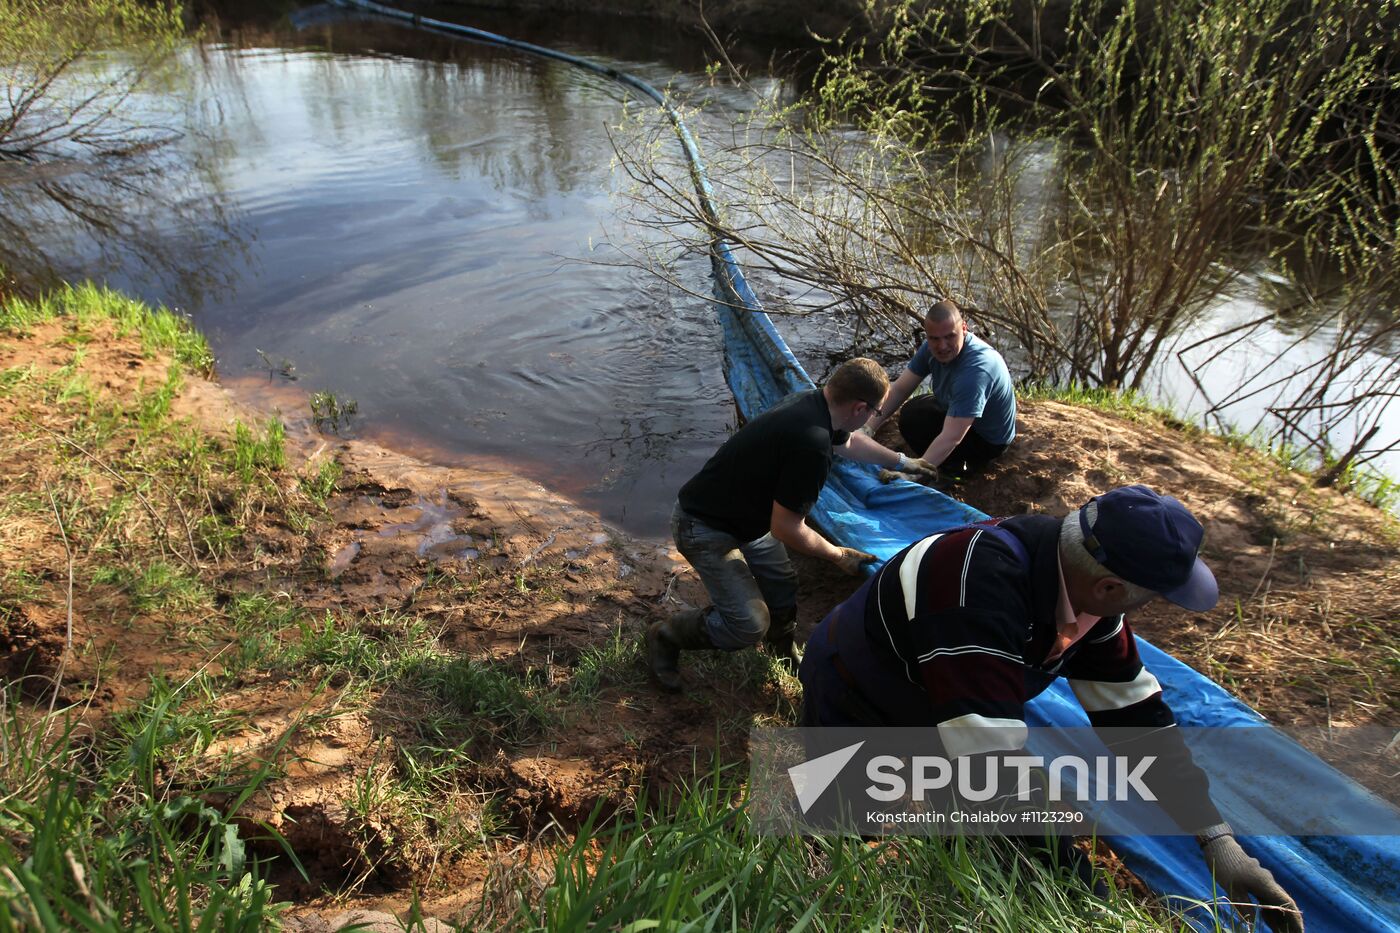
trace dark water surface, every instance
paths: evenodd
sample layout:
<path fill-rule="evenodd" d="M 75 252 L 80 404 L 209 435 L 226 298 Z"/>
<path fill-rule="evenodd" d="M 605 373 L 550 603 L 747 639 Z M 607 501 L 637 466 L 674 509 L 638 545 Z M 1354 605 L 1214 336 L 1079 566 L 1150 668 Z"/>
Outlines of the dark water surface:
<path fill-rule="evenodd" d="M 624 239 L 613 196 L 620 183 L 607 131 L 622 119 L 624 95 L 614 83 L 576 68 L 482 45 L 428 36 L 388 23 L 332 15 L 302 32 L 244 23 L 188 61 L 189 79 L 199 82 L 191 145 L 211 167 L 235 217 L 244 250 L 224 250 L 209 261 L 227 264 L 229 288 L 184 290 L 181 281 L 130 268 L 114 269 L 110 284 L 189 311 L 215 347 L 221 375 L 235 387 L 270 378 L 268 361 L 294 365 L 297 387 L 357 401 L 357 433 L 441 461 L 478 457 L 504 461 L 635 533 L 663 533 L 676 491 L 731 430 L 732 403 L 721 374 L 722 346 L 711 308 L 631 266 L 609 242 Z M 701 62 L 639 62 L 616 57 L 630 42 L 664 53 L 651 24 L 631 35 L 613 23 L 606 50 L 550 36 L 563 49 L 613 62 L 656 83 L 703 84 Z M 688 287 L 707 292 L 707 264 L 697 256 Z M 441 17 L 462 19 L 460 7 Z"/>
<path fill-rule="evenodd" d="M 248 399 L 328 392 L 357 402 L 353 432 L 436 462 L 504 465 L 571 497 L 634 534 L 663 534 L 675 493 L 733 428 L 733 404 L 722 377 L 723 345 L 709 302 L 708 261 L 697 255 L 678 262 L 683 288 L 676 289 L 631 264 L 620 248 L 642 233 L 622 219 L 626 177 L 614 167 L 610 133 L 627 115 L 662 122 L 655 106 L 626 98 L 618 84 L 568 65 L 324 8 L 277 20 L 229 13 L 248 6 L 228 0 L 206 28 L 207 43 L 189 54 L 151 107 L 194 102 L 166 116 L 185 136 L 150 169 L 114 181 L 75 164 L 44 180 L 0 175 L 0 215 L 33 237 L 33 254 L 62 257 L 44 271 L 61 279 L 103 278 L 115 288 L 188 312 L 213 343 L 223 381 Z M 606 62 L 708 103 L 693 127 L 704 145 L 725 138 L 748 98 L 706 79 L 703 42 L 650 23 L 601 18 L 521 17 L 454 6 L 424 12 Z M 1295 338 L 1273 329 L 1223 352 L 1211 346 L 1164 368 L 1152 385 L 1156 395 L 1187 413 L 1207 407 L 1188 374 L 1195 373 L 1215 399 Z M 804 326 L 787 317 L 777 324 L 817 379 L 853 339 L 849 326 L 831 318 Z M 1254 273 L 1244 272 L 1241 286 L 1195 324 L 1205 334 L 1261 313 Z M 23 193 L 39 182 L 107 211 L 100 236 L 87 235 L 48 200 Z M 1258 416 L 1267 399 L 1260 396 L 1235 412 L 1237 424 Z M 754 286 L 765 299 L 795 299 L 761 279 Z M 1293 356 L 1326 351 L 1321 344 L 1288 350 Z M 1400 406 L 1391 406 L 1387 432 L 1400 420 Z"/>

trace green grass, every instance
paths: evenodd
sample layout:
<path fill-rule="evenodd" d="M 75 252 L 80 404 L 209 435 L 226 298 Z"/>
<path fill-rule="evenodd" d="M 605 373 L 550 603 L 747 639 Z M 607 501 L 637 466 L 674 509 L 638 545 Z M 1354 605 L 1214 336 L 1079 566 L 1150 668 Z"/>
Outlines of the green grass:
<path fill-rule="evenodd" d="M 686 790 L 664 811 L 636 814 L 603 828 L 592 818 L 556 856 L 552 881 L 539 899 L 521 894 L 525 905 L 511 918 L 476 917 L 477 923 L 521 930 L 648 929 L 858 930 L 903 929 L 1029 931 L 1182 929 L 1183 923 L 1158 920 L 1124 894 L 1102 901 L 1082 886 L 1000 840 L 976 838 L 902 838 L 872 845 L 854 837 L 759 837 L 751 827 L 733 775 L 716 773 Z"/>
<path fill-rule="evenodd" d="M 35 372 L 35 365 L 31 363 L 24 366 L 17 366 L 8 368 L 0 372 L 0 392 L 8 393 L 17 387 L 26 383 L 33 379 Z"/>
<path fill-rule="evenodd" d="M 313 422 L 318 428 L 338 433 L 343 426 L 348 427 L 352 419 L 358 412 L 358 404 L 353 398 L 338 398 L 334 393 L 327 391 L 319 391 L 308 397 Z"/>
<path fill-rule="evenodd" d="M 343 468 L 339 462 L 334 460 L 323 460 L 314 473 L 301 477 L 300 488 L 318 507 L 324 508 L 327 501 L 336 489 L 336 485 L 343 472 Z"/>
<path fill-rule="evenodd" d="M 82 400 L 90 404 L 95 396 L 87 376 L 82 370 L 86 355 L 85 349 L 80 347 L 74 353 L 69 363 L 54 371 L 46 381 L 45 386 L 50 392 L 55 402 L 62 403 L 77 399 Z"/>
<path fill-rule="evenodd" d="M 172 402 L 183 386 L 183 376 L 179 366 L 171 366 L 168 371 L 166 380 L 154 390 L 139 397 L 137 401 L 136 420 L 142 431 L 149 434 L 162 428 L 170 414 Z"/>
<path fill-rule="evenodd" d="M 576 702 L 588 702 L 596 699 L 604 683 L 632 686 L 645 682 L 646 677 L 642 664 L 641 639 L 637 633 L 625 631 L 620 621 L 606 642 L 586 648 L 579 656 L 572 669 L 568 685 L 569 700 Z"/>
<path fill-rule="evenodd" d="M 0 723 L 0 744 L 7 750 L 0 767 L 0 929 L 83 930 L 96 932 L 217 930 L 236 933 L 264 930 L 281 911 L 246 850 L 247 838 L 234 819 L 238 809 L 261 784 L 266 772 L 239 773 L 224 810 L 203 803 L 203 795 L 224 789 L 219 779 L 202 786 L 177 785 L 164 777 L 177 747 L 215 727 L 181 712 L 182 689 L 164 685 L 123 719 L 122 727 L 109 742 L 94 744 L 77 739 L 74 719 L 61 712 L 35 716 L 6 691 L 0 693 L 5 715 Z"/>
<path fill-rule="evenodd" d="M 757 690 L 775 679 L 775 667 L 772 656 L 761 650 L 682 652 L 682 671 L 689 670 L 689 675 L 702 682 L 730 684 L 745 690 Z"/>
<path fill-rule="evenodd" d="M 1350 491 L 1363 500 L 1391 512 L 1400 512 L 1400 482 L 1393 478 L 1365 465 L 1349 464 L 1340 471 L 1336 483 L 1338 488 Z M 1323 459 L 1319 472 L 1329 472 L 1336 463 L 1336 457 L 1329 455 Z"/>
<path fill-rule="evenodd" d="M 509 829 L 490 796 L 475 793 L 461 785 L 472 764 L 462 748 L 419 746 L 391 750 L 388 743 L 380 743 L 369 766 L 357 780 L 347 806 L 366 827 L 376 826 L 377 843 L 406 852 L 431 853 L 434 860 L 455 857 L 480 846 L 486 839 L 508 835 Z"/>
<path fill-rule="evenodd" d="M 400 654 L 409 638 L 387 639 L 371 637 L 360 625 L 340 625 L 332 613 L 327 612 L 318 622 L 306 621 L 300 623 L 300 639 L 291 658 L 320 669 L 327 674 L 339 671 L 372 682 L 384 681 L 393 675 Z"/>
<path fill-rule="evenodd" d="M 0 574 L 0 603 L 10 602 L 23 603 L 34 599 L 42 589 L 42 579 L 26 567 L 12 566 Z"/>
<path fill-rule="evenodd" d="M 100 623 L 171 632 L 184 663 L 206 658 L 198 672 L 178 687 L 156 677 L 136 704 L 97 705 L 91 735 L 24 757 L 22 743 L 66 735 L 66 720 L 6 699 L 0 759 L 0 870 L 0 929 L 267 929 L 278 910 L 246 855 L 246 838 L 230 816 L 267 777 L 271 766 L 251 772 L 246 757 L 211 755 L 213 743 L 251 728 L 231 693 L 263 678 L 293 676 L 315 688 L 320 680 L 342 676 L 326 716 L 383 705 L 391 718 L 405 707 L 440 710 L 441 737 L 384 760 L 361 790 L 361 801 L 383 780 L 391 812 L 369 814 L 402 844 L 454 853 L 505 825 L 489 798 L 466 785 L 477 769 L 460 753 L 469 741 L 538 734 L 551 702 L 528 678 L 482 662 L 463 664 L 437 646 L 438 624 L 409 613 L 377 612 L 341 619 L 309 613 L 287 594 L 227 592 L 228 580 L 261 556 L 245 538 L 256 521 L 301 521 L 306 531 L 323 513 L 342 469 L 330 459 L 304 478 L 289 476 L 283 424 L 236 425 L 230 436 L 212 435 L 172 414 L 188 368 L 199 368 L 208 350 L 182 320 L 92 287 L 61 290 L 35 302 L 7 301 L 0 311 L 0 332 L 22 334 L 48 319 L 65 321 L 66 363 L 38 380 L 35 367 L 13 367 L 0 380 L 14 424 L 31 429 L 11 435 L 45 472 L 46 484 L 21 472 L 0 485 L 0 519 L 51 525 L 57 512 L 75 556 L 75 586 L 103 603 Z M 172 351 L 175 358 L 162 376 L 122 398 L 93 390 L 87 371 L 96 354 L 102 321 L 123 333 L 139 333 L 147 352 Z M 0 576 L 0 611 L 54 595 L 55 569 L 12 560 Z M 89 641 L 75 649 L 84 674 L 70 673 L 63 688 L 71 694 L 112 677 L 123 656 L 115 643 L 98 652 Z M 285 733 L 285 742 L 322 714 L 312 712 Z"/>
<path fill-rule="evenodd" d="M 158 611 L 185 612 L 211 608 L 212 600 L 209 590 L 200 578 L 185 570 L 164 561 L 156 561 L 144 566 L 108 566 L 96 568 L 91 575 L 94 583 L 116 586 L 126 593 L 133 608 L 138 612 L 146 613 Z"/>
<path fill-rule="evenodd" d="M 77 285 L 66 285 L 34 300 L 11 297 L 0 305 L 0 332 L 24 335 L 37 324 L 56 319 L 70 319 L 76 324 L 89 327 L 96 322 L 111 322 L 121 335 L 137 333 L 148 356 L 160 351 L 170 352 L 178 363 L 204 375 L 213 374 L 214 358 L 206 340 L 190 324 L 187 319 L 163 308 L 152 309 L 144 303 L 103 287 L 88 283 Z"/>
<path fill-rule="evenodd" d="M 430 620 L 408 613 L 384 612 L 343 620 L 328 613 L 318 620 L 298 622 L 300 639 L 283 652 L 284 665 L 306 668 L 321 678 L 340 672 L 366 683 L 378 691 L 390 690 L 406 699 L 424 702 L 457 725 L 443 734 L 467 734 L 517 744 L 537 736 L 557 720 L 556 697 L 545 687 L 531 683 L 528 672 L 523 675 L 495 663 L 458 656 L 442 649 L 437 642 L 438 631 Z"/>
<path fill-rule="evenodd" d="M 1072 384 L 1065 386 L 1050 386 L 1040 382 L 1017 387 L 1017 400 L 1038 401 L 1053 401 L 1088 407 L 1117 414 L 1132 420 L 1148 420 L 1165 423 L 1190 432 L 1201 433 L 1201 429 L 1189 421 L 1182 418 L 1168 407 L 1154 402 L 1135 390 L 1122 390 L 1097 386 L 1091 387 Z"/>
<path fill-rule="evenodd" d="M 242 593 L 233 595 L 223 607 L 222 618 L 231 630 L 227 634 L 233 641 L 221 659 L 226 673 L 235 677 L 247 671 L 275 669 L 281 665 L 284 647 L 283 633 L 293 629 L 304 621 L 304 611 L 285 594 Z"/>
<path fill-rule="evenodd" d="M 434 652 L 411 660 L 402 671 L 405 685 L 422 692 L 440 704 L 474 732 L 517 745 L 537 737 L 558 720 L 553 701 L 542 688 L 529 684 L 528 679 L 498 666 L 481 661 Z"/>
<path fill-rule="evenodd" d="M 285 428 L 277 418 L 269 418 L 260 433 L 239 422 L 235 427 L 232 447 L 233 469 L 245 484 L 251 484 L 261 472 L 281 470 L 287 464 L 284 444 Z"/>
<path fill-rule="evenodd" d="M 236 546 L 239 526 L 266 507 L 267 493 L 288 502 L 277 475 L 286 465 L 284 427 L 275 418 L 260 426 L 236 425 L 231 439 L 216 438 L 172 416 L 172 405 L 183 386 L 187 368 L 209 373 L 212 358 L 204 341 L 184 319 L 92 285 L 60 289 L 33 301 L 12 299 L 0 306 L 0 332 L 24 334 L 42 321 L 61 320 L 69 324 L 68 340 L 75 348 L 69 361 L 37 382 L 32 366 L 7 370 L 3 389 L 24 408 L 18 422 L 30 419 L 42 426 L 61 410 L 58 426 L 26 437 L 55 447 L 54 460 L 64 467 L 63 483 L 82 490 L 67 496 L 74 503 L 69 517 L 86 551 L 113 565 L 125 560 L 133 537 L 152 533 L 162 540 L 162 553 L 188 566 L 228 556 Z M 175 356 L 161 381 L 153 386 L 143 384 L 133 398 L 111 400 L 94 393 L 85 368 L 96 323 L 110 322 L 118 333 L 138 333 L 147 352 L 165 351 Z M 332 468 L 322 467 L 315 490 L 330 482 Z"/>

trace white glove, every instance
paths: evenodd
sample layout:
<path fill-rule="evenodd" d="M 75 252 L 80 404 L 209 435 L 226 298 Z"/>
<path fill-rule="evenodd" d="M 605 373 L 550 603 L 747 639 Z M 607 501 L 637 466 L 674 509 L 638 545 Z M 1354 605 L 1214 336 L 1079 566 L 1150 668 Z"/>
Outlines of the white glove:
<path fill-rule="evenodd" d="M 921 458 L 909 458 L 900 453 L 900 459 L 894 467 L 883 469 L 879 472 L 878 477 L 882 483 L 888 483 L 896 479 L 901 478 L 926 485 L 936 482 L 939 478 L 939 473 L 936 466 Z"/>
<path fill-rule="evenodd" d="M 1250 895 L 1257 899 L 1261 916 L 1276 933 L 1303 933 L 1304 925 L 1302 915 L 1293 899 L 1258 860 L 1245 853 L 1233 835 L 1227 832 L 1210 839 L 1202 845 L 1203 857 L 1213 873 L 1216 884 L 1224 889 L 1232 905 L 1247 919 Z"/>

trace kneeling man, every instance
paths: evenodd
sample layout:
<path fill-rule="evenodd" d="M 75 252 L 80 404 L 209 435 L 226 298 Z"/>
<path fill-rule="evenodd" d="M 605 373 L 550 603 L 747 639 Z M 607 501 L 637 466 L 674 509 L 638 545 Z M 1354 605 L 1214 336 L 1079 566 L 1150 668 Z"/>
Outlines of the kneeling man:
<path fill-rule="evenodd" d="M 1217 882 L 1237 902 L 1254 895 L 1274 931 L 1303 930 L 1296 903 L 1261 864 L 1243 851 L 1210 799 L 1208 778 L 1192 759 L 1155 677 L 1142 664 L 1125 615 L 1160 596 L 1191 611 L 1207 611 L 1218 601 L 1217 581 L 1198 555 L 1204 529 L 1179 501 L 1137 484 L 1112 490 L 1064 517 L 1024 515 L 954 528 L 923 538 L 894 556 L 857 592 L 827 615 L 810 637 L 801 665 L 803 726 L 934 726 L 948 759 L 1019 750 L 1027 738 L 1023 705 L 1064 675 L 1094 728 L 1130 728 L 1154 743 L 1164 781 L 1151 785 L 1165 811 L 1182 829 L 1194 833 Z M 1065 839 L 1059 840 L 1065 858 L 1074 859 Z"/>
<path fill-rule="evenodd" d="M 789 396 L 742 427 L 726 441 L 697 474 L 681 488 L 672 519 L 672 531 L 678 550 L 695 567 L 713 606 L 679 613 L 651 625 L 646 636 L 647 659 L 660 686 L 673 692 L 682 688 L 678 665 L 681 650 L 740 650 L 763 641 L 795 673 L 797 657 L 795 647 L 797 576 L 786 549 L 827 560 L 853 576 L 873 555 L 831 544 L 803 522 L 827 479 L 834 454 L 918 476 L 936 475 L 925 463 L 886 448 L 857 431 L 876 411 L 890 384 L 884 370 L 871 359 L 856 359 L 839 366 L 825 386 Z"/>
<path fill-rule="evenodd" d="M 980 470 L 1007 449 L 1015 436 L 1016 403 L 1012 379 L 1000 353 L 970 332 L 957 305 L 946 299 L 931 306 L 923 321 L 926 339 L 892 386 L 879 414 L 868 423 L 872 434 L 898 409 L 900 413 L 899 426 L 903 438 L 917 457 L 938 468 L 941 473 L 957 479 Z M 925 378 L 929 380 L 930 392 L 905 402 Z"/>

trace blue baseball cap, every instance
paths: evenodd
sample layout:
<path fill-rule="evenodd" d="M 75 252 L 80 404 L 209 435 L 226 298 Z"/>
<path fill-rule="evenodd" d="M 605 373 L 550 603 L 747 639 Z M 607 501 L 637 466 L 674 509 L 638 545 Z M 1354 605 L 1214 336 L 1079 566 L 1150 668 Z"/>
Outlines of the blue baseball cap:
<path fill-rule="evenodd" d="M 1155 592 L 1177 605 L 1197 612 L 1213 609 L 1219 598 L 1218 585 L 1211 571 L 1198 556 L 1204 533 L 1203 527 L 1175 497 L 1161 496 L 1145 485 L 1123 486 L 1090 500 L 1097 503 L 1097 514 L 1091 526 L 1084 508 L 1078 513 L 1085 547 L 1098 562 L 1124 580 Z"/>

